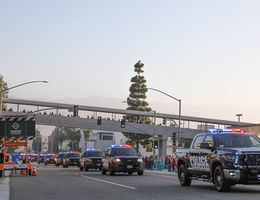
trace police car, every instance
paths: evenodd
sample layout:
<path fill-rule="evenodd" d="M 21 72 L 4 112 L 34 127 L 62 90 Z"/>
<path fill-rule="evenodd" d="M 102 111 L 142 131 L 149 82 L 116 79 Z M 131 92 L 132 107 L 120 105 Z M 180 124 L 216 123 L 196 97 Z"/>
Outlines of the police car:
<path fill-rule="evenodd" d="M 102 166 L 102 156 L 103 152 L 99 149 L 87 149 L 86 152 L 83 153 L 80 160 L 80 171 L 83 171 L 84 168 L 86 172 L 89 169 L 97 169 L 101 170 Z"/>
<path fill-rule="evenodd" d="M 64 157 L 63 160 L 63 166 L 64 168 L 68 168 L 68 166 L 78 166 L 79 168 L 80 164 L 80 154 L 78 152 L 72 151 L 74 152 L 70 151 L 72 152 L 67 152 Z"/>
<path fill-rule="evenodd" d="M 47 155 L 48 154 L 43 153 L 45 154 L 41 153 L 39 156 L 38 160 L 38 164 L 43 163 L 45 162 Z"/>
<path fill-rule="evenodd" d="M 45 165 L 50 164 L 55 164 L 55 154 L 53 153 L 48 153 L 44 162 Z"/>
<path fill-rule="evenodd" d="M 203 133 L 196 135 L 189 149 L 176 149 L 176 165 L 179 181 L 182 186 L 190 186 L 193 179 L 212 182 L 219 192 L 230 190 L 228 189 L 236 184 L 260 184 L 260 139 L 254 135 L 246 133 L 242 130 L 238 129 L 210 129 L 207 133 Z"/>
<path fill-rule="evenodd" d="M 55 164 L 55 165 L 59 167 L 61 165 L 63 165 L 63 159 L 65 155 L 65 153 L 61 152 L 59 153 L 58 153 L 54 160 Z"/>
<path fill-rule="evenodd" d="M 142 158 L 139 158 L 136 151 L 130 146 L 128 145 L 112 145 L 111 147 L 107 148 L 103 155 L 102 160 L 102 174 L 104 174 L 105 175 L 108 171 L 110 175 L 114 175 L 117 172 L 122 172 L 126 173 L 131 174 L 136 171 L 138 175 L 143 175 L 143 170 L 144 170 L 143 166 L 143 162 Z"/>

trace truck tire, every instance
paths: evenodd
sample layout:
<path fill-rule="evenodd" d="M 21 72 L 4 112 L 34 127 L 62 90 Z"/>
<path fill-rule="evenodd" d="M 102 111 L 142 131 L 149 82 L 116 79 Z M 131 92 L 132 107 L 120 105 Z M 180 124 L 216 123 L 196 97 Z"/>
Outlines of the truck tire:
<path fill-rule="evenodd" d="M 3 171 L 1 169 L 0 171 L 0 177 L 4 176 L 3 175 Z"/>
<path fill-rule="evenodd" d="M 143 169 L 142 171 L 138 171 L 137 174 L 140 176 L 142 176 L 144 172 Z"/>
<path fill-rule="evenodd" d="M 191 185 L 191 181 L 192 181 L 190 177 L 188 175 L 187 170 L 184 164 L 181 164 L 178 170 L 178 178 L 180 182 L 181 186 L 189 186 Z"/>
<path fill-rule="evenodd" d="M 216 168 L 214 172 L 214 184 L 217 190 L 217 191 L 222 192 L 228 191 L 230 189 L 231 185 L 231 183 L 230 183 L 225 179 L 223 171 L 221 166 L 220 166 L 216 167 Z"/>
<path fill-rule="evenodd" d="M 113 176 L 115 173 L 111 166 L 109 166 L 109 172 L 110 176 Z"/>
<path fill-rule="evenodd" d="M 102 170 L 102 174 L 105 175 L 106 175 L 106 171 L 107 172 L 103 167 Z"/>

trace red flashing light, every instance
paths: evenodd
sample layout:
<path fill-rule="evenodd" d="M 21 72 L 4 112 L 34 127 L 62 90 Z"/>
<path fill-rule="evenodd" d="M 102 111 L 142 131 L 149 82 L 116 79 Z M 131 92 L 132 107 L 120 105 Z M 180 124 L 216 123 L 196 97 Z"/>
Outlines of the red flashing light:
<path fill-rule="evenodd" d="M 127 148 L 131 148 L 131 146 L 129 145 L 123 145 Z"/>
<path fill-rule="evenodd" d="M 97 151 L 101 151 L 101 149 L 97 149 Z"/>
<path fill-rule="evenodd" d="M 245 133 L 245 130 L 242 130 L 238 128 L 234 129 L 229 129 L 229 132 L 241 133 Z"/>

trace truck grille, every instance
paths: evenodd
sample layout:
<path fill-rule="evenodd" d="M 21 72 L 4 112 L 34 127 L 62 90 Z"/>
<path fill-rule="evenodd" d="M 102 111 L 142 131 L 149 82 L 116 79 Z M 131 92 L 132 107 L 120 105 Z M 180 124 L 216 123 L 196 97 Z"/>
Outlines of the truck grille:
<path fill-rule="evenodd" d="M 135 158 L 122 158 L 120 159 L 122 164 L 136 164 L 137 163 L 137 159 Z"/>
<path fill-rule="evenodd" d="M 101 163 L 102 159 L 101 161 L 101 158 L 93 158 L 91 159 L 93 163 L 93 164 L 97 164 Z"/>
<path fill-rule="evenodd" d="M 260 167 L 260 154 L 247 154 L 245 157 L 245 159 L 246 163 L 249 168 L 256 168 Z"/>

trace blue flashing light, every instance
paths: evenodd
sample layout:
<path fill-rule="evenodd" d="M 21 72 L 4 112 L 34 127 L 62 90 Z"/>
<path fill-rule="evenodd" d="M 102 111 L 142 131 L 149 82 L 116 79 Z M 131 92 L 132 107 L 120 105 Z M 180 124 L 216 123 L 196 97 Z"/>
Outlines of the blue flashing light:
<path fill-rule="evenodd" d="M 210 129 L 209 128 L 208 133 L 214 134 L 223 133 L 245 133 L 245 131 L 240 129 L 230 129 L 224 128 L 226 129 Z"/>

